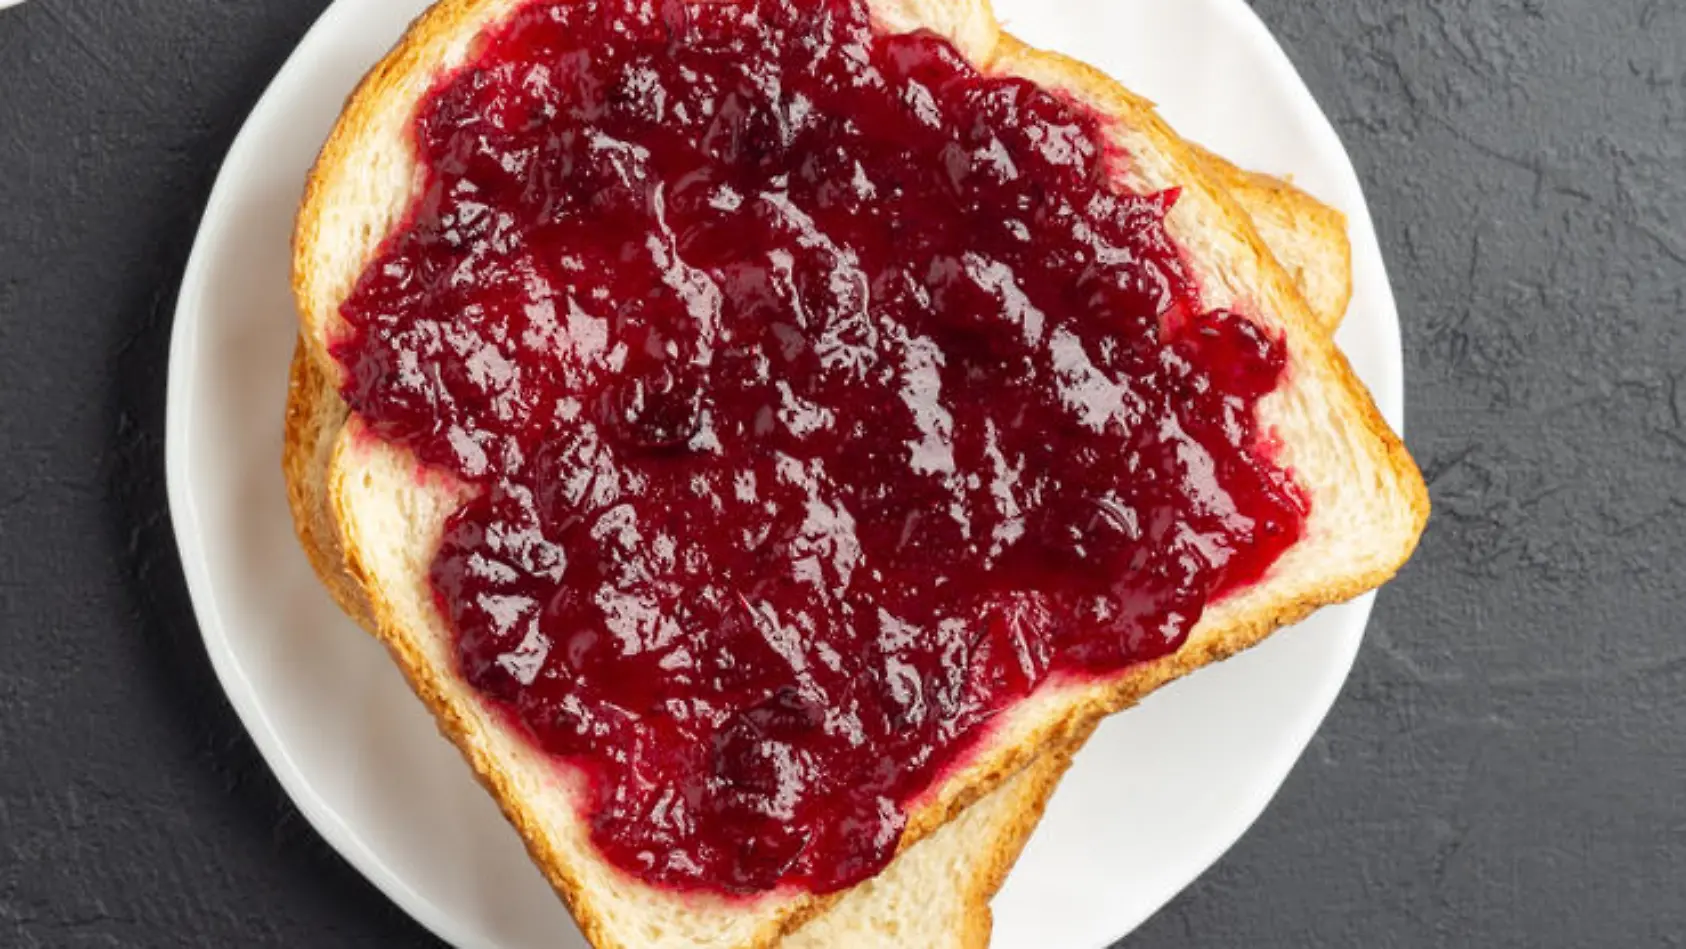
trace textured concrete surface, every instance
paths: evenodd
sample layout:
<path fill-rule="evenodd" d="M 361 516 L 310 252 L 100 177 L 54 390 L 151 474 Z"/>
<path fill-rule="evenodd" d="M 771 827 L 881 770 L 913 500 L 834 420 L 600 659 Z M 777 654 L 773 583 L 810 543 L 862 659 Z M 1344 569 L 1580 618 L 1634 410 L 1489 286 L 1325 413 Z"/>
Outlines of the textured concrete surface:
<path fill-rule="evenodd" d="M 1686 392 L 1686 3 L 1681 0 L 1257 0 L 1347 138 L 1369 189 L 1400 299 L 1406 337 L 1412 444 L 1430 478 L 1438 513 L 1416 561 L 1383 596 L 1365 651 L 1340 705 L 1268 815 L 1219 866 L 1131 939 L 1128 946 L 1651 946 L 1686 945 Z M 163 378 L 172 299 L 206 192 L 240 120 L 323 0 L 39 0 L 0 15 L 0 946 L 426 946 L 427 937 L 320 844 L 278 790 L 216 688 L 195 632 L 169 534 L 161 474 Z"/>

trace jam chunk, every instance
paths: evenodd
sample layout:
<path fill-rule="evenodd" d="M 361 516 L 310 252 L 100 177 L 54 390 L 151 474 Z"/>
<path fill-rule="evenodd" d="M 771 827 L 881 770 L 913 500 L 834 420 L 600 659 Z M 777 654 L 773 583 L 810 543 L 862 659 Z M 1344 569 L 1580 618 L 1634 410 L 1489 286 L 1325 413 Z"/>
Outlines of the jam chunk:
<path fill-rule="evenodd" d="M 1285 373 L 1284 345 L 1235 312 L 1206 312 L 1164 221 L 1177 194 L 1131 194 L 1111 185 L 1103 119 L 1026 81 L 980 75 L 942 38 L 875 31 L 863 0 L 536 0 L 520 8 L 424 100 L 414 130 L 424 181 L 406 221 L 388 238 L 341 309 L 349 332 L 335 344 L 349 405 L 380 435 L 477 489 L 448 522 L 430 577 L 465 679 L 541 747 L 589 777 L 585 814 L 601 852 L 625 870 L 658 885 L 746 894 L 786 885 L 834 891 L 882 869 L 897 848 L 908 804 L 979 744 L 995 715 L 1055 677 L 1105 676 L 1177 650 L 1212 599 L 1259 578 L 1303 530 L 1306 506 L 1289 473 L 1272 462 L 1256 409 Z"/>

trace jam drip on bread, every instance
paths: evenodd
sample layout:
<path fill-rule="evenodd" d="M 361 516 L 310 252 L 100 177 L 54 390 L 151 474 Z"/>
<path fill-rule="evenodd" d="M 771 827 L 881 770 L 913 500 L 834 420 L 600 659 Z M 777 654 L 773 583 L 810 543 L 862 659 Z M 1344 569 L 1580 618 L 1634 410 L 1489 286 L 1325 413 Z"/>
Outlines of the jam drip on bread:
<path fill-rule="evenodd" d="M 582 771 L 593 841 L 614 865 L 655 884 L 745 895 L 787 885 L 832 892 L 876 873 L 895 855 L 908 805 L 978 745 L 996 716 L 1054 678 L 1107 676 L 1178 649 L 1211 600 L 1257 580 L 1303 532 L 1306 501 L 1272 455 L 1256 409 L 1285 373 L 1286 347 L 1238 313 L 1206 310 L 1164 222 L 1178 194 L 1130 194 L 1110 183 L 1102 119 L 1027 81 L 983 76 L 938 36 L 875 31 L 864 0 L 581 0 L 523 5 L 424 99 L 415 126 L 420 195 L 343 304 L 343 396 L 372 431 L 474 488 L 449 521 L 429 574 L 465 679 L 540 747 Z"/>

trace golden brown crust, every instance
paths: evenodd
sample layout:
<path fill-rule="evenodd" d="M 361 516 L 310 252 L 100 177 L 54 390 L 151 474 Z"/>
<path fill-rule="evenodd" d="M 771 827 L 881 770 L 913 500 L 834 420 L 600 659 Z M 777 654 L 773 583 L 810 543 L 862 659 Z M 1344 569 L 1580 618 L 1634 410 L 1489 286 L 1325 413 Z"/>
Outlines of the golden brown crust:
<path fill-rule="evenodd" d="M 334 442 L 347 414 L 344 404 L 328 384 L 316 362 L 310 359 L 302 340 L 296 344 L 290 368 L 283 445 L 283 469 L 295 532 L 316 575 L 340 608 L 363 628 L 373 631 L 375 624 L 360 587 L 347 573 L 325 491 L 328 462 Z"/>
<path fill-rule="evenodd" d="M 485 10 L 512 9 L 521 0 L 438 0 L 417 18 L 390 52 L 376 64 L 349 95 L 344 108 L 307 177 L 300 208 L 292 236 L 292 289 L 300 311 L 304 339 L 316 344 L 305 348 L 325 378 L 338 383 L 340 370 L 329 355 L 325 344 L 332 338 L 330 323 L 337 315 L 316 304 L 322 297 L 314 283 L 322 277 L 308 255 L 322 235 L 328 203 L 324 198 L 329 177 L 356 169 L 356 155 L 369 129 L 402 113 L 406 125 L 417 103 L 401 95 L 403 83 L 415 75 L 433 76 L 438 70 L 453 37 L 464 24 L 483 20 Z"/>
<path fill-rule="evenodd" d="M 1212 178 L 1234 197 L 1254 223 L 1262 240 L 1269 245 L 1326 331 L 1332 335 L 1344 317 L 1352 295 L 1351 245 L 1344 213 L 1313 198 L 1287 180 L 1241 168 L 1198 145 L 1189 142 L 1189 149 Z M 1316 245 L 1316 254 L 1296 253 L 1290 242 L 1305 242 Z M 1339 259 L 1334 267 L 1325 266 L 1330 255 Z M 1314 270 L 1304 258 L 1317 256 Z"/>
<path fill-rule="evenodd" d="M 554 850 L 502 768 L 476 743 L 464 713 L 447 700 L 446 671 L 431 667 L 393 623 L 393 609 L 361 560 L 358 546 L 346 533 L 348 519 L 337 487 L 329 480 L 334 537 L 343 554 L 344 574 L 326 568 L 335 559 L 319 524 L 303 518 L 299 534 L 328 587 L 354 615 L 362 608 L 423 702 L 433 711 L 443 733 L 455 742 L 528 845 L 530 854 L 572 909 L 588 939 L 600 946 L 618 945 L 595 915 L 572 865 Z M 443 0 L 415 22 L 405 38 L 356 90 L 310 177 L 295 236 L 294 283 L 307 340 L 305 361 L 316 365 L 315 383 L 331 390 L 339 372 L 326 351 L 332 308 L 325 308 L 308 253 L 321 240 L 327 178 L 352 166 L 365 128 L 408 103 L 394 92 L 419 72 L 431 76 L 463 24 L 485 23 L 487 11 L 510 9 L 514 0 Z M 1028 764 L 1044 748 L 1068 749 L 1085 737 L 1101 716 L 1128 706 L 1160 686 L 1201 666 L 1239 651 L 1322 605 L 1346 599 L 1380 584 L 1398 567 L 1397 562 L 1340 581 L 1234 624 L 1225 634 L 1192 645 L 1167 659 L 1135 670 L 1036 728 L 1031 736 L 967 775 L 967 785 L 912 814 L 903 846 L 911 846 Z M 1316 321 L 1295 298 L 1293 287 L 1231 197 L 1199 168 L 1194 158 L 1144 102 L 1091 68 L 1056 55 L 1036 52 L 1003 34 L 991 63 L 1057 73 L 1065 85 L 1083 90 L 1142 132 L 1169 158 L 1176 180 L 1222 210 L 1256 259 L 1265 294 L 1282 306 L 1282 318 L 1296 338 L 1316 336 Z M 1325 344 L 1315 357 L 1329 362 L 1334 380 L 1381 449 L 1396 480 L 1406 488 L 1417 532 L 1427 514 L 1427 499 L 1412 462 L 1355 379 L 1344 359 Z M 776 911 L 747 944 L 764 947 L 826 905 L 828 901 L 803 897 Z M 312 423 L 289 415 L 288 442 L 305 443 Z M 341 435 L 331 470 L 348 446 Z"/>
<path fill-rule="evenodd" d="M 993 918 L 990 905 L 1041 819 L 1054 792 L 1069 766 L 1073 756 L 1086 742 L 1094 730 L 1092 726 L 1067 745 L 1047 752 L 1025 768 L 1015 780 L 1027 780 L 1031 782 L 1021 808 L 993 842 L 974 879 L 970 890 L 965 896 L 968 910 L 958 944 L 967 949 L 988 949 L 993 929 Z"/>

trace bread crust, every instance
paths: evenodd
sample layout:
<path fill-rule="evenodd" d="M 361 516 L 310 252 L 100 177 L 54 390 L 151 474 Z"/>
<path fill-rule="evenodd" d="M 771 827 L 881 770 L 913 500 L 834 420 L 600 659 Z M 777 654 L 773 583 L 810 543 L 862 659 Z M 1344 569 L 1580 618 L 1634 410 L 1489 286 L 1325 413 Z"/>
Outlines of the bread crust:
<path fill-rule="evenodd" d="M 1374 563 L 1308 590 L 1248 603 L 1247 611 L 1165 659 L 1139 667 L 1104 683 L 1075 688 L 1078 697 L 1046 715 L 911 805 L 903 849 L 912 846 L 1031 763 L 1045 748 L 1071 749 L 1106 715 L 1128 707 L 1159 687 L 1201 666 L 1235 654 L 1323 605 L 1348 599 L 1385 581 L 1409 555 L 1428 513 L 1427 495 L 1416 468 L 1338 352 L 1334 350 L 1255 228 L 1222 186 L 1143 101 L 1090 67 L 1056 54 L 1039 52 L 996 30 L 994 43 L 968 42 L 981 69 L 1028 75 L 1098 107 L 1141 144 L 1125 150 L 1135 159 L 1153 159 L 1158 174 L 1184 190 L 1170 221 L 1174 236 L 1188 252 L 1177 219 L 1218 221 L 1245 284 L 1289 340 L 1295 372 L 1311 373 L 1341 407 L 1342 421 L 1358 430 L 1353 437 L 1400 504 L 1399 541 Z M 337 305 L 350 286 L 322 263 L 330 214 L 344 207 L 342 183 L 369 137 L 407 126 L 416 101 L 440 71 L 460 62 L 484 27 L 519 5 L 521 0 L 442 0 L 414 23 L 407 35 L 358 87 L 311 173 L 295 234 L 294 288 L 301 310 L 303 385 L 333 394 L 342 372 L 327 351 L 336 331 Z M 558 851 L 467 713 L 451 696 L 453 671 L 432 665 L 411 640 L 361 550 L 343 486 L 360 429 L 352 418 L 331 439 L 326 488 L 329 518 L 304 517 L 298 532 L 335 599 L 385 642 L 407 679 L 523 837 L 531 855 L 572 910 L 587 938 L 600 947 L 629 945 L 599 915 L 573 863 Z M 778 901 L 736 946 L 766 947 L 836 899 L 802 894 Z M 313 444 L 309 456 L 320 459 L 331 410 L 288 412 L 288 444 Z M 388 209 L 388 217 L 362 221 L 360 252 L 367 258 L 403 212 Z M 1005 873 L 1011 857 L 988 864 L 985 882 Z M 289 451 L 290 501 L 293 466 L 306 452 Z M 295 499 L 295 517 L 309 504 Z"/>
<path fill-rule="evenodd" d="M 1199 145 L 1188 143 L 1191 152 L 1216 183 L 1231 194 L 1254 224 L 1258 234 L 1288 274 L 1320 325 L 1332 336 L 1343 319 L 1352 296 L 1352 250 L 1344 213 L 1311 197 L 1285 179 L 1239 167 Z"/>

